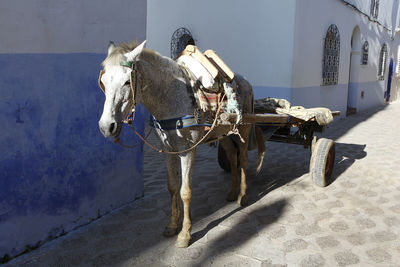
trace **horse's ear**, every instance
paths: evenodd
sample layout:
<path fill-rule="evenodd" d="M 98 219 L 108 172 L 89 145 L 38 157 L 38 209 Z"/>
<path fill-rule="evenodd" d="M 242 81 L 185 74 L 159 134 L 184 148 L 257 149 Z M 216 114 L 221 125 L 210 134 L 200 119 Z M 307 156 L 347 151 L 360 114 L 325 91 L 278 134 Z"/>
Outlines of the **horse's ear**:
<path fill-rule="evenodd" d="M 131 51 L 125 54 L 126 58 L 127 56 L 127 61 L 134 61 L 141 53 L 146 43 L 146 40 L 144 41 L 139 45 Z"/>
<path fill-rule="evenodd" d="M 114 51 L 115 47 L 115 43 L 111 41 L 110 42 L 108 48 L 108 55 L 109 55 Z"/>

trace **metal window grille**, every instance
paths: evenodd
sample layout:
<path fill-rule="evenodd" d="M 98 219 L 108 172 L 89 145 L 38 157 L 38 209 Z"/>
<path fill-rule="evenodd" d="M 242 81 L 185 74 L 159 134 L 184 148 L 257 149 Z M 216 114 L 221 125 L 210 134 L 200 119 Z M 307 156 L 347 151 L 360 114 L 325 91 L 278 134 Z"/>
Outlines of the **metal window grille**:
<path fill-rule="evenodd" d="M 379 0 L 371 0 L 371 16 L 375 19 L 379 18 L 378 17 L 379 5 Z"/>
<path fill-rule="evenodd" d="M 326 34 L 324 48 L 323 66 L 322 85 L 333 85 L 338 84 L 339 56 L 340 58 L 340 35 L 338 29 L 335 24 L 330 25 Z"/>
<path fill-rule="evenodd" d="M 172 35 L 170 47 L 171 47 L 171 58 L 175 59 L 178 58 L 187 45 L 192 44 L 190 45 L 195 45 L 194 39 L 192 35 L 188 29 L 182 27 L 182 28 L 177 29 Z"/>
<path fill-rule="evenodd" d="M 363 65 L 367 65 L 368 63 L 369 45 L 368 41 L 365 41 L 362 47 L 362 63 Z"/>
<path fill-rule="evenodd" d="M 383 44 L 382 48 L 381 48 L 379 60 L 378 71 L 378 79 L 380 80 L 384 80 L 385 70 L 386 70 L 387 54 L 388 54 L 387 49 L 387 45 L 385 44 Z"/>

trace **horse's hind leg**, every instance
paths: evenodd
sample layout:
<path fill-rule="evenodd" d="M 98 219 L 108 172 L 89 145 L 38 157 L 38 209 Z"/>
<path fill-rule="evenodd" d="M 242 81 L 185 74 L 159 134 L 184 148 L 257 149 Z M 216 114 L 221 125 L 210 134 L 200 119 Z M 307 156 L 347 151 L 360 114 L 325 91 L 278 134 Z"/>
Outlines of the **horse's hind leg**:
<path fill-rule="evenodd" d="M 250 129 L 252 129 L 248 126 L 239 126 L 239 131 L 245 143 L 240 142 L 239 145 L 239 152 L 240 150 L 239 158 L 241 175 L 241 179 L 239 195 L 237 201 L 240 206 L 245 206 L 248 202 L 248 198 L 246 192 L 247 188 L 246 175 L 246 169 L 248 161 L 248 145 Z"/>
<path fill-rule="evenodd" d="M 185 154 L 180 156 L 181 160 L 182 179 L 182 183 L 180 192 L 182 201 L 183 201 L 184 215 L 182 226 L 182 229 L 178 236 L 176 244 L 177 247 L 188 247 L 191 237 L 191 231 L 192 225 L 190 215 L 190 204 L 192 197 L 192 176 L 194 160 L 195 153 L 195 149 Z"/>
<path fill-rule="evenodd" d="M 179 174 L 178 176 L 179 157 L 176 155 L 166 155 L 167 172 L 168 178 L 168 189 L 170 193 L 171 199 L 171 216 L 168 224 L 165 228 L 164 233 L 165 236 L 172 236 L 176 234 L 178 230 L 178 226 L 180 222 L 181 218 L 181 210 L 179 194 Z"/>
<path fill-rule="evenodd" d="M 225 151 L 227 156 L 230 163 L 230 167 L 232 179 L 232 185 L 226 199 L 228 201 L 232 201 L 236 200 L 239 185 L 238 180 L 237 159 L 237 149 L 232 139 L 228 137 L 221 140 L 220 143 L 221 145 Z"/>

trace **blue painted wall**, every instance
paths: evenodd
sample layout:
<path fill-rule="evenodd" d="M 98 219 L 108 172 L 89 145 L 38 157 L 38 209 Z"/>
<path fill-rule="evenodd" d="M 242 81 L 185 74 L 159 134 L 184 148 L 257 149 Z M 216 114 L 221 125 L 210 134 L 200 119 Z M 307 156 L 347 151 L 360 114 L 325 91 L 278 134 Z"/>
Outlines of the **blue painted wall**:
<path fill-rule="evenodd" d="M 97 77 L 105 54 L 85 53 L 67 54 L 0 54 L 0 220 L 0 258 L 6 254 L 13 256 L 25 250 L 26 246 L 34 246 L 92 220 L 143 195 L 142 170 L 143 151 L 141 146 L 134 150 L 124 149 L 103 137 L 98 129 L 98 121 L 101 115 L 104 101 L 104 96 L 97 84 Z M 131 144 L 139 142 L 126 126 L 123 130 L 122 140 Z M 136 128 L 143 133 L 144 109 L 139 109 L 135 121 Z"/>

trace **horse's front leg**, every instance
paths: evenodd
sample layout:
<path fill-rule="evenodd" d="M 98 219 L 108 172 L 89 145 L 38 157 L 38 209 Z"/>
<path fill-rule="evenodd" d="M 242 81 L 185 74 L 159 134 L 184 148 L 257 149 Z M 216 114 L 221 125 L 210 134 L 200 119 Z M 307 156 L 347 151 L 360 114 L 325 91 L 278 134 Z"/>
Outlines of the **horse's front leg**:
<path fill-rule="evenodd" d="M 182 179 L 182 183 L 180 192 L 182 201 L 183 201 L 184 215 L 182 229 L 178 236 L 176 244 L 177 247 L 188 247 L 191 237 L 191 231 L 192 225 L 190 215 L 190 204 L 192 197 L 192 176 L 194 160 L 195 153 L 195 149 L 180 156 L 181 160 Z"/>
<path fill-rule="evenodd" d="M 230 163 L 230 168 L 231 172 L 232 182 L 231 188 L 226 198 L 227 201 L 232 201 L 236 200 L 239 185 L 238 180 L 237 159 L 237 149 L 232 139 L 228 137 L 221 140 L 220 143 L 222 147 L 225 151 L 225 153 Z"/>
<path fill-rule="evenodd" d="M 169 153 L 166 157 L 167 171 L 168 185 L 168 189 L 170 193 L 171 199 L 171 214 L 169 222 L 165 228 L 164 233 L 165 236 L 172 236 L 176 234 L 178 230 L 178 226 L 180 222 L 182 213 L 181 208 L 179 194 L 179 174 L 178 176 L 179 157 L 176 155 L 169 155 Z"/>

